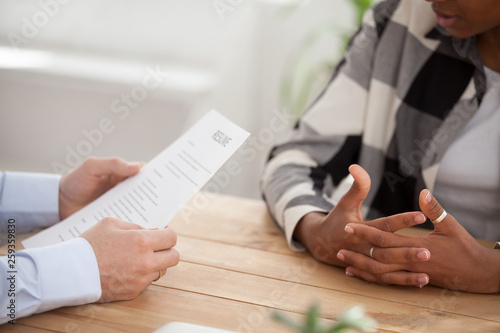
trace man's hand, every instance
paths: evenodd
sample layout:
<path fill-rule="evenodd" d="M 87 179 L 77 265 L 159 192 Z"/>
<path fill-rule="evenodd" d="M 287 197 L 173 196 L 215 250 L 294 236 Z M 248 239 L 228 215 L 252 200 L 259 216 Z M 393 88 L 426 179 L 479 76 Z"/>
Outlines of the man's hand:
<path fill-rule="evenodd" d="M 401 228 L 425 222 L 425 218 L 420 212 L 415 212 L 396 215 L 367 222 L 362 219 L 361 207 L 370 189 L 370 177 L 363 168 L 358 165 L 351 165 L 349 171 L 354 178 L 354 182 L 350 189 L 341 199 L 335 207 L 328 215 L 317 212 L 310 213 L 303 217 L 297 226 L 293 236 L 305 245 L 317 260 L 333 265 L 346 267 L 346 263 L 337 254 L 341 248 L 368 254 L 372 246 L 370 242 L 344 231 L 345 226 L 349 223 L 356 224 L 365 224 L 389 232 L 393 232 Z M 422 275 L 417 274 L 413 277 L 415 284 Z"/>
<path fill-rule="evenodd" d="M 434 224 L 434 230 L 425 237 L 414 237 L 397 235 L 359 224 L 349 224 L 346 230 L 352 235 L 355 235 L 376 246 L 373 252 L 373 259 L 366 255 L 346 250 L 341 251 L 344 261 L 351 266 L 347 267 L 346 274 L 359 277 L 365 280 L 380 283 L 409 284 L 405 281 L 415 272 L 426 272 L 430 278 L 430 284 L 450 289 L 481 293 L 499 293 L 500 277 L 500 251 L 486 248 L 482 246 L 462 227 L 452 215 L 448 214 L 441 222 Z M 428 190 L 423 190 L 420 195 L 419 202 L 421 210 L 431 221 L 437 219 L 443 212 L 443 208 Z M 413 262 L 411 253 L 416 254 L 419 248 L 429 249 L 432 258 L 425 262 Z"/>
<path fill-rule="evenodd" d="M 138 173 L 143 164 L 138 162 L 128 163 L 119 158 L 103 159 L 90 157 L 75 169 L 62 177 L 59 190 L 59 211 L 60 219 L 62 220 L 82 208 L 125 179 Z"/>
<path fill-rule="evenodd" d="M 81 235 L 85 239 L 89 242 L 93 249 L 98 263 L 102 291 L 102 295 L 98 302 L 107 302 L 121 300 L 128 300 L 134 298 L 160 276 L 165 274 L 167 268 L 174 266 L 179 262 L 179 254 L 174 248 L 177 238 L 175 232 L 170 228 L 159 230 L 148 230 L 134 224 L 122 221 L 111 217 L 102 220 Z"/>

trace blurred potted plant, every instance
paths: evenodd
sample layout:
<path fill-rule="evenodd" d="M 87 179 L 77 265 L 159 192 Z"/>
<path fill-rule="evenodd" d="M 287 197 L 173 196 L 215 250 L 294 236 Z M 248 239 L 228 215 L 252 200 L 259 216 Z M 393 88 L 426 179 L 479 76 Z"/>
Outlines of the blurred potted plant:
<path fill-rule="evenodd" d="M 303 38 L 295 52 L 293 52 L 286 62 L 281 80 L 280 95 L 281 105 L 285 107 L 299 117 L 309 104 L 321 92 L 328 81 L 338 61 L 344 54 L 349 41 L 354 31 L 350 28 L 341 27 L 334 22 L 328 22 L 311 31 Z M 341 47 L 339 53 L 334 57 L 326 62 L 315 65 L 311 61 L 313 49 L 320 39 L 327 35 L 333 35 L 341 37 Z M 347 0 L 355 14 L 355 27 L 360 26 L 365 11 L 373 5 L 377 0 Z M 299 0 L 295 5 L 295 9 L 302 4 L 307 0 Z"/>
<path fill-rule="evenodd" d="M 356 306 L 348 310 L 339 320 L 329 327 L 325 327 L 321 325 L 318 319 L 319 317 L 319 310 L 317 305 L 312 305 L 306 315 L 304 324 L 299 324 L 295 323 L 288 318 L 278 313 L 274 313 L 274 319 L 284 324 L 296 332 L 301 333 L 338 333 L 358 331 L 359 332 L 373 332 L 377 330 L 377 324 L 375 320 L 366 315 L 362 307 Z"/>

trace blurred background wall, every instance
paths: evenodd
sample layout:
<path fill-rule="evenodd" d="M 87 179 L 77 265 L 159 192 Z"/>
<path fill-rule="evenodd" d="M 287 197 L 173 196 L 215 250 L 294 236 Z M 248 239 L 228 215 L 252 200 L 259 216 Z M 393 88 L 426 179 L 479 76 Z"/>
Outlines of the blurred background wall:
<path fill-rule="evenodd" d="M 251 133 L 252 137 L 244 147 L 246 154 L 236 153 L 234 157 L 242 165 L 242 173 L 221 187 L 221 192 L 254 198 L 259 198 L 258 182 L 267 155 L 272 145 L 286 136 L 294 122 L 287 114 L 280 96 L 284 76 L 294 76 L 293 58 L 300 50 L 307 35 L 325 23 L 334 23 L 339 33 L 326 34 L 316 40 L 310 54 L 310 66 L 337 58 L 342 44 L 339 32 L 354 28 L 354 15 L 346 0 L 315 0 L 311 1 L 273 0 L 163 0 L 140 1 L 131 0 L 0 0 L 0 170 L 47 172 L 63 172 L 77 164 L 87 156 L 120 156 L 126 159 L 147 161 L 166 147 L 209 109 L 214 108 Z M 282 125 L 278 131 L 274 124 L 279 120 Z"/>

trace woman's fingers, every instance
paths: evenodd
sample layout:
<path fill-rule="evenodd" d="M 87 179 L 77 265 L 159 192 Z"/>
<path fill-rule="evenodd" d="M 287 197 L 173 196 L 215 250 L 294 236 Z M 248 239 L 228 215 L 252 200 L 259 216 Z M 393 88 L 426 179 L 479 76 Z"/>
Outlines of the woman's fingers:
<path fill-rule="evenodd" d="M 343 249 L 338 252 L 337 257 L 340 260 L 348 264 L 356 267 L 364 271 L 377 275 L 383 274 L 385 273 L 403 270 L 406 268 L 405 264 L 397 263 L 383 263 L 376 260 L 368 256 L 351 251 Z"/>
<path fill-rule="evenodd" d="M 403 213 L 380 218 L 371 221 L 365 222 L 366 225 L 388 232 L 394 232 L 402 229 L 407 228 L 424 223 L 427 219 L 423 213 L 419 212 L 406 212 L 408 213 Z"/>
<path fill-rule="evenodd" d="M 409 247 L 418 246 L 417 243 L 422 238 L 408 236 L 404 236 L 396 234 L 389 232 L 383 231 L 374 227 L 359 223 L 351 223 L 346 225 L 345 229 L 344 229 L 347 233 L 355 235 L 360 238 L 378 247 Z"/>
<path fill-rule="evenodd" d="M 429 276 L 424 273 L 417 273 L 402 271 L 389 272 L 384 274 L 376 275 L 372 274 L 368 272 L 352 266 L 346 267 L 346 275 L 352 277 L 357 277 L 366 281 L 375 283 L 384 284 L 389 284 L 407 286 L 413 286 L 421 288 L 429 283 Z"/>
<path fill-rule="evenodd" d="M 420 273 L 408 272 L 406 264 L 385 263 L 378 261 L 376 257 L 385 257 L 391 260 L 405 261 L 404 257 L 406 253 L 411 254 L 411 258 L 407 258 L 413 262 L 427 261 L 430 258 L 425 255 L 426 249 L 389 249 L 377 248 L 372 251 L 373 258 L 354 252 L 346 250 L 342 250 L 337 254 L 338 259 L 343 261 L 350 265 L 346 269 L 346 275 L 353 277 L 357 277 L 367 281 L 382 284 L 390 284 L 421 287 L 429 283 L 429 276 L 425 273 Z"/>

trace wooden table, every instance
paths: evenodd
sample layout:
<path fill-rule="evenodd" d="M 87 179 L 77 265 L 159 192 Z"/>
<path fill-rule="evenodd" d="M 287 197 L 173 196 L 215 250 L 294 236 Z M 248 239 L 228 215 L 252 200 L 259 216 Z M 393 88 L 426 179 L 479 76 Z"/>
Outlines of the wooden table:
<path fill-rule="evenodd" d="M 188 206 L 197 206 L 198 210 L 184 209 L 170 224 L 177 232 L 181 262 L 134 300 L 99 305 L 93 304 L 75 307 L 67 307 L 17 320 L 17 324 L 0 326 L 1 332 L 150 332 L 172 321 L 180 321 L 243 332 L 289 332 L 286 328 L 270 319 L 273 313 L 278 310 L 298 322 L 313 302 L 319 302 L 323 322 L 330 322 L 354 305 L 362 305 L 370 316 L 377 319 L 381 332 L 453 332 L 457 331 L 500 332 L 500 295 L 484 295 L 456 292 L 428 286 L 421 289 L 410 287 L 382 286 L 347 277 L 342 269 L 321 264 L 312 259 L 308 253 L 295 253 L 288 248 L 283 235 L 270 218 L 263 202 L 227 196 L 218 196 L 207 202 L 200 196 Z"/>

